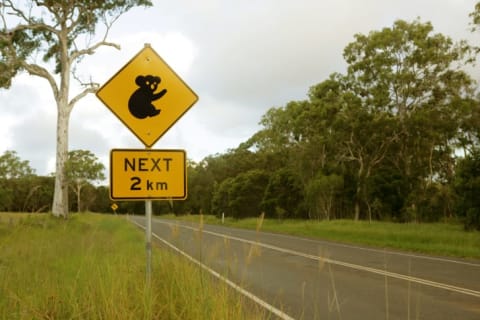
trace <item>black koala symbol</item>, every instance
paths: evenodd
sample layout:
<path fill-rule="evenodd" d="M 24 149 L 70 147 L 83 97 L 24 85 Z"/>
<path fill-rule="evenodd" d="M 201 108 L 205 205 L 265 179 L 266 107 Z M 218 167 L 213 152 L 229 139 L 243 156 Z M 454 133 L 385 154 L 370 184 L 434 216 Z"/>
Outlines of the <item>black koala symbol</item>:
<path fill-rule="evenodd" d="M 165 95 L 168 90 L 164 89 L 158 93 L 155 93 L 159 84 L 161 81 L 160 77 L 151 75 L 143 76 L 140 75 L 136 77 L 135 82 L 139 87 L 131 96 L 128 102 L 128 106 L 130 113 L 134 116 L 139 119 L 143 119 L 147 117 L 152 117 L 157 115 L 162 111 L 157 109 L 153 106 L 152 102 L 159 99 Z"/>

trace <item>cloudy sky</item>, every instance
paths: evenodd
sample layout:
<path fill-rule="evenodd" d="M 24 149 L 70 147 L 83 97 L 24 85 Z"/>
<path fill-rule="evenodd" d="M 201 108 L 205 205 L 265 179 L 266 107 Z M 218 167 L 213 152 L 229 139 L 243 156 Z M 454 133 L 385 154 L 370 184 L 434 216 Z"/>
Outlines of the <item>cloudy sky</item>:
<path fill-rule="evenodd" d="M 346 65 L 343 60 L 342 51 L 356 33 L 363 33 L 391 26 L 397 18 L 411 21 L 418 17 L 424 22 L 430 21 L 437 32 L 447 35 L 455 40 L 466 39 L 476 45 L 480 44 L 480 33 L 472 34 L 469 30 L 469 15 L 477 0 L 226 0 L 154 0 L 154 8 L 134 8 L 119 19 L 110 32 L 109 40 L 121 44 L 121 51 L 108 47 L 102 48 L 93 56 L 86 58 L 78 68 L 78 74 L 103 84 L 149 42 L 152 46 L 198 95 L 200 100 L 154 145 L 155 149 L 185 149 L 189 158 L 198 161 L 211 154 L 222 153 L 244 141 L 260 129 L 259 122 L 262 116 L 269 108 L 283 106 L 289 101 L 304 99 L 309 87 L 324 80 L 333 72 L 345 72 Z M 17 76 L 9 90 L 0 89 L 0 154 L 7 150 L 16 150 L 22 160 L 28 160 L 39 175 L 54 172 L 56 107 L 50 88 L 44 80 L 22 74 Z M 92 94 L 77 104 L 72 113 L 70 123 L 70 149 L 87 149 L 96 154 L 107 168 L 110 148 L 144 148 L 143 144 Z M 479 78 L 475 69 L 471 71 L 475 79 Z"/>

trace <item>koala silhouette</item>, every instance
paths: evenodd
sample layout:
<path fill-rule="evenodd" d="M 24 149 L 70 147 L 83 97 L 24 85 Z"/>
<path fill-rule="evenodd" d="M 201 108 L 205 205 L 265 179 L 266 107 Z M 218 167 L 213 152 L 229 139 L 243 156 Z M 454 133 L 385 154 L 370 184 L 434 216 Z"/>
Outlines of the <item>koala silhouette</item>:
<path fill-rule="evenodd" d="M 149 117 L 157 116 L 161 111 L 157 109 L 153 106 L 152 102 L 159 99 L 165 95 L 167 91 L 166 89 L 161 90 L 159 93 L 155 93 L 161 80 L 158 76 L 149 75 L 143 76 L 140 75 L 136 77 L 135 82 L 139 88 L 133 93 L 129 99 L 128 103 L 128 107 L 131 114 L 135 117 L 139 119 L 143 119 Z"/>

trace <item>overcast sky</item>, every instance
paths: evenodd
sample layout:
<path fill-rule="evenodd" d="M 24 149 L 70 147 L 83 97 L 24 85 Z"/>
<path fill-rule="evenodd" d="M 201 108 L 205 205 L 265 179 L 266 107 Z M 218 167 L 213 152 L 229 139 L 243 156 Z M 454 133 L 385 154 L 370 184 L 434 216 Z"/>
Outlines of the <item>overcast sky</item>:
<path fill-rule="evenodd" d="M 109 40 L 121 44 L 121 51 L 108 47 L 102 48 L 93 56 L 85 58 L 78 68 L 78 72 L 86 79 L 91 78 L 102 85 L 149 42 L 152 46 L 198 95 L 200 100 L 152 147 L 156 149 L 185 149 L 189 158 L 198 162 L 209 155 L 235 148 L 258 131 L 260 118 L 269 108 L 284 106 L 288 101 L 305 99 L 309 87 L 324 80 L 333 72 L 345 73 L 346 65 L 342 56 L 343 48 L 353 40 L 354 34 L 368 32 L 391 26 L 396 19 L 411 21 L 418 17 L 424 22 L 431 21 L 436 32 L 442 33 L 456 40 L 465 39 L 476 45 L 480 44 L 480 33 L 472 34 L 469 30 L 469 15 L 477 1 L 471 0 L 236 0 L 194 0 L 154 1 L 154 6 L 148 9 L 136 8 L 123 15 L 111 30 Z M 7 150 L 16 150 L 22 160 L 28 160 L 39 176 L 54 172 L 56 107 L 50 88 L 44 80 L 21 74 L 15 78 L 9 90 L 0 89 L 0 154 Z M 70 150 L 87 149 L 96 154 L 108 169 L 109 151 L 114 148 L 144 148 L 143 144 L 92 94 L 77 104 L 72 113 L 70 123 Z M 473 77 L 478 80 L 478 72 L 472 70 Z"/>

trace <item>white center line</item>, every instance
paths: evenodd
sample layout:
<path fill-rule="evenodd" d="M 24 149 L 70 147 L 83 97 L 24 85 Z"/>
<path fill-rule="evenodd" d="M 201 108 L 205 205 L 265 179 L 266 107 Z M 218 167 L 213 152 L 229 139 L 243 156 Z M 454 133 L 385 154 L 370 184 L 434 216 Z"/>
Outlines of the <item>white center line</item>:
<path fill-rule="evenodd" d="M 334 246 L 354 249 L 373 252 L 380 253 L 384 254 L 385 252 L 383 249 L 379 249 L 363 247 L 355 245 L 325 241 L 300 237 L 284 234 L 275 233 L 266 231 L 262 231 L 262 234 L 267 234 L 271 236 L 282 238 L 301 240 L 302 241 L 321 244 L 326 244 L 329 246 Z M 428 256 L 417 254 L 410 253 L 391 251 L 387 252 L 390 255 L 395 255 L 399 256 L 410 257 L 420 259 L 438 261 L 445 262 L 455 264 L 471 266 L 480 268 L 480 264 L 478 263 L 463 261 L 461 261 L 445 258 Z M 242 228 L 241 232 L 256 233 L 256 231 Z"/>
<path fill-rule="evenodd" d="M 295 251 L 263 243 L 257 241 L 253 241 L 233 236 L 218 233 L 202 229 L 201 231 L 204 233 L 219 237 L 225 238 L 262 247 L 264 248 L 298 256 L 309 259 L 319 261 L 363 271 L 408 281 L 446 290 L 480 298 L 480 291 L 455 286 L 428 280 L 401 274 L 387 271 L 359 265 L 340 261 L 318 256 Z M 155 220 L 155 222 L 170 225 L 177 226 L 196 231 L 201 229 L 174 223 L 172 223 L 163 221 Z"/>

